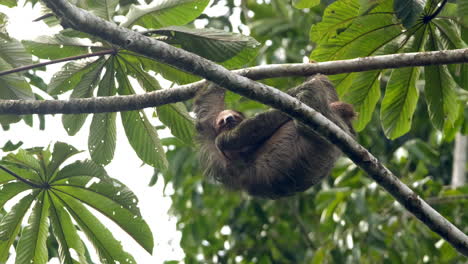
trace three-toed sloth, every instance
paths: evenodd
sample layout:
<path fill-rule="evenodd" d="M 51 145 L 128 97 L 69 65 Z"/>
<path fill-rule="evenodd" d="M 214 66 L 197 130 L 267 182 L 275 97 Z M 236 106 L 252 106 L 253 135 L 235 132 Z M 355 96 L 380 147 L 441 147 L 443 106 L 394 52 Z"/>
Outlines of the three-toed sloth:
<path fill-rule="evenodd" d="M 248 119 L 241 113 L 233 110 L 225 110 L 224 99 L 225 90 L 214 84 L 210 84 L 198 92 L 194 104 L 194 108 L 197 118 L 196 126 L 200 145 L 200 160 L 206 176 L 220 182 L 229 189 L 244 190 L 251 195 L 274 199 L 304 191 L 328 175 L 341 153 L 335 146 L 322 138 L 309 128 L 280 111 L 272 109 Z M 340 102 L 334 87 L 327 77 L 323 75 L 314 75 L 298 86 L 288 90 L 288 93 L 319 112 L 332 121 L 349 134 L 354 136 L 354 132 L 351 122 L 355 115 L 353 108 L 350 104 Z"/>

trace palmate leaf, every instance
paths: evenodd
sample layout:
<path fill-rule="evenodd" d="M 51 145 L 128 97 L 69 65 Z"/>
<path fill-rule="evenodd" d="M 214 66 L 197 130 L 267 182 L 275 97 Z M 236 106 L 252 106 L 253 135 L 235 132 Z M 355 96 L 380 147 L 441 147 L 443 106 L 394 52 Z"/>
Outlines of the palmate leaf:
<path fill-rule="evenodd" d="M 38 196 L 27 226 L 23 228 L 18 244 L 17 248 L 16 263 L 21 264 L 27 264 L 31 263 L 44 264 L 48 262 L 48 254 L 46 242 L 48 233 L 49 223 L 48 225 L 49 201 L 46 192 L 41 192 Z"/>
<path fill-rule="evenodd" d="M 78 264 L 87 264 L 85 253 L 85 247 L 81 239 L 78 235 L 77 230 L 71 219 L 70 215 L 63 208 L 63 204 L 59 201 L 50 197 L 50 211 L 49 215 L 54 234 L 57 241 L 59 245 L 59 258 L 63 263 Z M 78 260 L 73 257 L 71 249 L 75 251 L 78 256 Z"/>
<path fill-rule="evenodd" d="M 115 239 L 110 231 L 78 201 L 72 197 L 66 194 L 54 191 L 52 195 L 53 201 L 60 201 L 67 209 L 77 223 L 80 228 L 86 235 L 97 251 L 102 263 L 110 264 L 119 263 L 125 263 L 132 264 L 136 263 L 133 257 L 123 250 L 121 243 Z"/>
<path fill-rule="evenodd" d="M 198 29 L 179 26 L 172 26 L 158 29 L 156 33 L 167 36 L 168 38 L 168 43 L 178 45 L 183 49 L 201 56 L 205 58 L 219 63 L 228 68 L 240 67 L 253 59 L 260 45 L 256 40 L 251 37 L 219 30 L 211 29 Z"/>
<path fill-rule="evenodd" d="M 62 35 L 58 34 L 54 36 L 40 36 L 33 40 L 22 41 L 23 44 L 30 53 L 40 58 L 45 59 L 58 59 L 73 56 L 85 54 L 89 53 L 89 50 L 96 51 L 104 49 L 101 45 L 90 43 L 90 41 L 88 40 L 77 38 L 70 38 Z"/>
<path fill-rule="evenodd" d="M 143 111 L 126 111 L 121 113 L 122 124 L 130 144 L 140 159 L 146 163 L 161 170 L 166 170 L 168 165 L 163 148 L 154 126 L 149 121 L 146 115 Z M 134 92 L 125 73 L 120 68 L 117 74 L 117 78 L 119 82 L 119 94 L 123 95 L 134 94 Z"/>
<path fill-rule="evenodd" d="M 154 2 L 154 4 L 148 6 L 134 5 L 131 6 L 129 11 L 126 16 L 127 20 L 120 25 L 124 27 L 129 27 L 133 25 L 138 25 L 147 28 L 158 28 L 175 25 L 184 25 L 192 21 L 202 13 L 208 4 L 210 0 L 163 0 Z"/>
<path fill-rule="evenodd" d="M 73 98 L 83 98 L 92 97 L 94 89 L 100 79 L 101 72 L 106 61 L 105 59 L 100 59 L 95 62 L 95 67 L 91 70 L 83 75 L 80 81 L 76 85 L 73 89 L 72 93 L 70 97 Z M 72 114 L 68 115 L 62 115 L 62 121 L 63 125 L 68 134 L 72 136 L 76 134 L 81 128 L 85 121 L 88 114 Z"/>
<path fill-rule="evenodd" d="M 144 248 L 151 254 L 153 247 L 153 239 L 151 231 L 146 223 L 141 217 L 137 208 L 137 201 L 132 201 L 131 209 L 124 208 L 119 202 L 112 199 L 121 195 L 128 197 L 127 193 L 122 192 L 129 192 L 133 195 L 128 189 L 117 188 L 123 184 L 115 180 L 108 180 L 97 183 L 93 183 L 90 187 L 86 187 L 90 179 L 89 177 L 77 177 L 69 180 L 69 184 L 65 184 L 53 183 L 53 190 L 57 190 L 70 196 L 94 208 L 112 220 L 116 223 L 131 236 Z M 137 210 L 138 214 L 135 214 L 133 210 Z"/>
<path fill-rule="evenodd" d="M 93 178 L 99 179 L 100 180 L 95 182 L 105 182 L 105 184 L 98 184 L 94 183 L 87 187 L 91 190 L 104 196 L 110 199 L 135 215 L 140 216 L 139 210 L 137 206 L 138 200 L 134 193 L 129 190 L 126 186 L 116 180 L 109 177 L 103 167 L 100 166 L 89 160 L 84 161 L 76 161 L 76 162 L 66 166 L 58 173 L 54 183 L 59 184 L 69 184 L 71 180 L 80 186 L 85 185 Z"/>
<path fill-rule="evenodd" d="M 353 17 L 352 14 L 357 14 L 359 7 L 357 4 L 347 6 L 339 4 L 336 2 L 328 7 L 330 14 L 334 17 L 333 12 L 343 12 L 348 13 L 348 17 L 352 20 L 352 24 L 348 26 L 348 21 L 343 21 L 337 18 L 329 20 L 324 19 L 324 25 L 318 24 L 317 27 L 324 31 L 326 26 L 338 28 L 343 26 L 343 32 L 334 37 L 330 32 L 330 39 L 324 39 L 311 54 L 311 59 L 317 61 L 327 61 L 369 56 L 377 53 L 381 54 L 380 50 L 382 50 L 384 46 L 392 43 L 403 34 L 400 25 L 395 23 L 391 5 L 387 2 L 378 6 L 362 16 Z M 358 76 L 354 74 L 339 74 L 330 76 L 336 87 L 339 94 L 343 95 L 347 93 L 349 88 L 353 82 L 353 77 Z M 346 11 L 346 9 L 354 9 L 354 11 Z"/>
<path fill-rule="evenodd" d="M 433 124 L 437 129 L 442 130 L 444 129 L 444 125 L 453 126 L 458 116 L 458 105 L 459 105 L 455 91 L 457 85 L 450 74 L 446 65 L 433 66 L 426 66 L 424 71 L 426 80 L 425 85 L 425 96 L 428 107 L 429 116 Z M 437 37 L 432 29 L 427 46 L 428 50 L 440 50 L 436 41 Z"/>
<path fill-rule="evenodd" d="M 64 161 L 78 152 L 75 148 L 65 143 L 57 142 L 54 146 L 52 154 L 49 149 L 35 148 L 19 151 L 20 154 L 11 154 L 2 161 L 17 174 L 25 179 L 31 178 L 31 175 L 37 175 L 37 166 L 44 169 L 45 173 L 41 172 L 42 177 L 36 176 L 35 181 L 38 186 L 31 186 L 20 181 L 11 181 L 15 178 L 0 169 L 1 190 L 0 195 L 0 208 L 8 201 L 20 193 L 32 188 L 36 189 L 30 194 L 20 200 L 2 219 L 0 223 L 0 263 L 4 263 L 8 257 L 9 249 L 17 237 L 21 227 L 22 219 L 33 203 L 34 205 L 28 224 L 23 228 L 16 250 L 16 263 L 46 263 L 49 257 L 47 247 L 48 232 L 52 229 L 59 246 L 59 257 L 62 263 L 68 263 L 75 264 L 88 262 L 87 250 L 79 237 L 73 222 L 69 215 L 70 213 L 82 230 L 93 243 L 99 253 L 102 263 L 135 263 L 133 257 L 124 251 L 118 241 L 113 238 L 112 233 L 91 214 L 82 204 L 84 203 L 102 213 L 117 224 L 132 237 L 145 249 L 151 253 L 153 248 L 153 237 L 148 225 L 142 218 L 138 205 L 138 200 L 134 193 L 119 181 L 109 177 L 103 167 L 89 160 L 83 161 L 78 161 L 60 168 Z M 36 163 L 29 160 L 37 157 Z M 49 221 L 53 228 L 49 230 Z"/>
<path fill-rule="evenodd" d="M 419 96 L 419 94 L 416 83 L 419 78 L 420 68 L 418 67 L 411 68 L 406 68 L 394 69 L 391 74 L 382 103 L 380 117 L 385 134 L 389 139 L 394 139 L 406 133 L 410 130 L 413 116 Z M 407 45 L 405 49 L 406 52 L 414 52 L 423 50 L 427 38 L 426 31 L 426 26 L 418 29 L 411 40 Z"/>
<path fill-rule="evenodd" d="M 5 263 L 8 258 L 9 254 L 9 248 L 13 243 L 20 230 L 22 221 L 25 215 L 31 204 L 36 197 L 39 192 L 33 192 L 20 200 L 1 220 L 0 225 L 0 263 Z"/>
<path fill-rule="evenodd" d="M 79 62 L 71 62 L 64 65 L 61 70 L 57 72 L 53 75 L 48 87 L 47 93 L 51 95 L 58 95 L 73 89 L 80 83 L 84 75 L 89 72 L 94 70 L 100 65 L 95 61 L 81 61 Z"/>
<path fill-rule="evenodd" d="M 119 3 L 119 0 L 108 0 L 104 1 L 100 0 L 88 0 L 87 3 L 90 10 L 93 14 L 102 18 L 108 21 L 113 21 L 113 16 L 115 12 L 116 8 Z"/>
<path fill-rule="evenodd" d="M 51 156 L 51 160 L 47 167 L 47 179 L 50 179 L 56 172 L 60 165 L 62 165 L 66 160 L 74 155 L 83 152 L 78 150 L 74 147 L 68 144 L 61 142 L 57 142 L 54 144 L 54 148 Z"/>
<path fill-rule="evenodd" d="M 116 112 L 104 113 L 94 114 L 91 122 L 88 140 L 88 147 L 92 159 L 99 164 L 106 165 L 113 159 L 116 145 Z M 116 90 L 114 78 L 114 65 L 111 60 L 107 65 L 106 72 L 99 84 L 98 92 L 97 96 L 111 96 L 115 94 Z"/>

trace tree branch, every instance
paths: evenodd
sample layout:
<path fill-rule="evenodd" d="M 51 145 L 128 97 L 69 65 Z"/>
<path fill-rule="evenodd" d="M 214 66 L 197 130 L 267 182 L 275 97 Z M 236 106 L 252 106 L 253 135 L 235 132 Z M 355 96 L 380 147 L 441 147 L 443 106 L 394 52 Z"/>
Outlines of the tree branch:
<path fill-rule="evenodd" d="M 370 153 L 336 125 L 319 113 L 296 99 L 278 90 L 264 84 L 259 83 L 231 72 L 219 65 L 198 56 L 150 38 L 103 20 L 85 11 L 75 7 L 65 0 L 43 0 L 52 11 L 62 19 L 65 24 L 75 29 L 104 39 L 114 44 L 144 55 L 183 70 L 197 75 L 239 94 L 281 110 L 312 128 L 319 134 L 337 146 L 351 159 L 391 194 L 407 209 L 434 231 L 450 243 L 461 253 L 468 256 L 468 237 L 431 207 L 414 192 L 404 184 L 384 166 Z"/>
<path fill-rule="evenodd" d="M 335 74 L 367 71 L 371 70 L 433 65 L 462 63 L 468 61 L 468 49 L 459 49 L 455 50 L 394 54 L 353 59 L 314 63 L 277 64 L 258 66 L 232 71 L 253 80 L 290 76 L 309 76 L 319 73 L 330 75 Z M 135 110 L 188 100 L 193 97 L 198 89 L 204 85 L 205 80 L 193 83 L 169 89 L 171 90 L 155 91 L 140 95 L 115 96 L 62 100 L 0 100 L 0 114 L 73 114 L 92 113 L 113 112 Z"/>

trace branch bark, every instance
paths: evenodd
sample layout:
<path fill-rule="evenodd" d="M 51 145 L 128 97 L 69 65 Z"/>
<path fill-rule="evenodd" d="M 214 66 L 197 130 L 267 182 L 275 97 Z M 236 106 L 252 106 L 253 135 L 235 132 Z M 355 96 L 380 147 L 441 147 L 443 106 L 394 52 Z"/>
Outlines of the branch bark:
<path fill-rule="evenodd" d="M 346 60 L 340 60 L 327 62 L 286 64 L 277 64 L 258 66 L 232 71 L 235 73 L 253 80 L 290 76 L 309 76 L 319 73 L 328 75 L 344 73 L 359 72 L 371 70 L 433 65 L 462 63 L 468 61 L 468 49 L 411 53 L 406 53 L 368 57 Z M 198 89 L 204 85 L 206 81 L 197 82 L 172 88 L 168 90 L 155 91 L 140 95 L 114 96 L 64 100 L 0 100 L 0 114 L 12 114 L 16 115 L 29 114 L 75 114 L 92 113 L 113 112 L 135 110 L 188 100 L 193 97 Z"/>
<path fill-rule="evenodd" d="M 62 19 L 65 24 L 77 30 L 100 37 L 114 44 L 200 76 L 232 91 L 278 109 L 309 126 L 322 136 L 337 146 L 351 159 L 391 194 L 406 208 L 430 228 L 450 243 L 461 253 L 468 256 L 468 237 L 431 207 L 414 192 L 404 184 L 363 147 L 332 122 L 316 111 L 294 98 L 273 88 L 233 73 L 222 67 L 201 57 L 179 49 L 108 22 L 73 6 L 67 0 L 43 0 L 52 11 Z"/>

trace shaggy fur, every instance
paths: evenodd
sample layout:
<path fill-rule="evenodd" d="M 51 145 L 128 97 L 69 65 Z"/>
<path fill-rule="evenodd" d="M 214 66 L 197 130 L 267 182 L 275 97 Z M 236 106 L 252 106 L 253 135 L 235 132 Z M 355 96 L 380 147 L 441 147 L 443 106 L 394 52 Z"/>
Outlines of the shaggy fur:
<path fill-rule="evenodd" d="M 340 151 L 334 146 L 323 139 L 310 129 L 281 112 L 277 110 L 270 110 L 248 119 L 239 120 L 227 129 L 219 130 L 219 120 L 224 118 L 229 111 L 224 111 L 224 90 L 214 84 L 210 84 L 199 92 L 195 100 L 194 109 L 197 116 L 197 124 L 198 138 L 200 145 L 200 160 L 206 176 L 219 182 L 228 188 L 238 190 L 245 190 L 251 195 L 274 199 L 304 191 L 328 175 L 340 155 Z M 352 136 L 354 132 L 350 121 L 355 117 L 355 113 L 351 105 L 339 101 L 335 89 L 326 76 L 322 75 L 315 75 L 302 84 L 289 90 L 288 93 L 320 112 Z"/>

